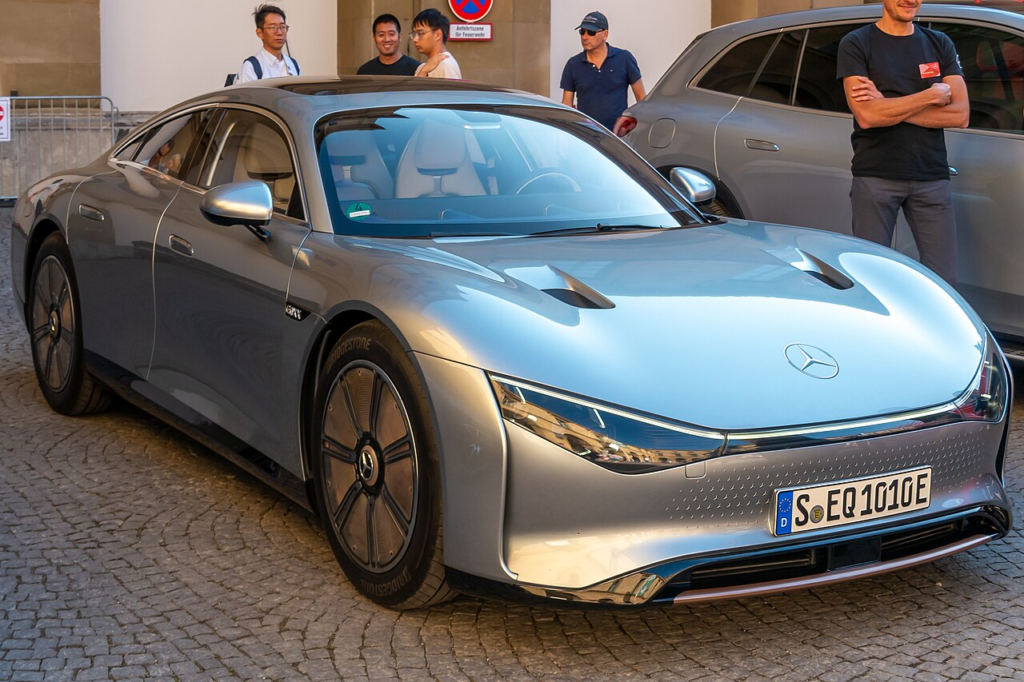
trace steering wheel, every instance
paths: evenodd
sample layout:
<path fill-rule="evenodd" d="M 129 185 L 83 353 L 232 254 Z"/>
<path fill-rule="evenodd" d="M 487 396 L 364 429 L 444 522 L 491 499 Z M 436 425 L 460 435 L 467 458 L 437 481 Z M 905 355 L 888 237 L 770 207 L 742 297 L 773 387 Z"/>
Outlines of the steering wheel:
<path fill-rule="evenodd" d="M 564 173 L 553 171 L 540 171 L 531 176 L 516 190 L 515 195 L 538 193 L 569 192 L 582 192 L 581 187 L 574 179 Z"/>

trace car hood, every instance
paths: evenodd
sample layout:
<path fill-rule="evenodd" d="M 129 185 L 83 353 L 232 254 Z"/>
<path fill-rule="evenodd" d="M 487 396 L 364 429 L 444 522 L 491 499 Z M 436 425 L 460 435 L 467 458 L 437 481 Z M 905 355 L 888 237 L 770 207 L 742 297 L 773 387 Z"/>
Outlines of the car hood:
<path fill-rule="evenodd" d="M 568 237 L 434 241 L 427 246 L 395 241 L 367 248 L 399 250 L 403 276 L 410 279 L 399 301 L 386 306 L 403 310 L 405 319 L 397 321 L 412 349 L 650 414 L 722 430 L 773 428 L 869 417 L 942 404 L 961 396 L 977 374 L 987 334 L 981 321 L 958 295 L 922 266 L 890 250 L 859 240 L 818 231 L 733 220 L 722 224 L 683 229 L 611 233 Z"/>

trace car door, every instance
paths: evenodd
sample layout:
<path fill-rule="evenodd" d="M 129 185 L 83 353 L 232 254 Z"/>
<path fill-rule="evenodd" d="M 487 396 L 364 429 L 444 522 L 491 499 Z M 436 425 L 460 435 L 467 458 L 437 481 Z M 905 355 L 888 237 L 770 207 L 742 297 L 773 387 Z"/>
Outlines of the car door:
<path fill-rule="evenodd" d="M 774 35 L 775 46 L 760 64 L 746 94 L 720 124 L 716 145 L 716 159 L 721 178 L 739 201 L 745 217 L 765 221 L 813 227 L 851 234 L 850 190 L 852 149 L 850 139 L 854 127 L 840 82 L 835 78 L 839 40 L 860 24 L 843 24 L 795 29 Z"/>
<path fill-rule="evenodd" d="M 205 126 L 210 111 L 200 110 L 173 117 L 145 131 L 111 158 L 111 172 L 92 178 L 79 187 L 72 200 L 68 224 L 68 242 L 74 261 L 83 314 L 83 342 L 86 349 L 136 376 L 146 378 L 153 350 L 154 308 L 152 265 L 153 242 L 161 217 L 181 186 L 179 177 Z"/>
<path fill-rule="evenodd" d="M 957 220 L 959 258 L 958 289 L 994 331 L 1024 337 L 1024 279 L 1020 263 L 1024 252 L 1024 231 L 1019 226 L 1024 211 L 1024 129 L 1024 37 L 1006 27 L 989 24 L 946 21 L 932 23 L 932 27 L 947 34 L 956 46 L 966 80 L 971 107 L 969 129 L 946 131 L 948 162 L 958 171 L 951 184 Z"/>
<path fill-rule="evenodd" d="M 293 434 L 298 412 L 282 398 L 283 329 L 289 276 L 300 245 L 309 232 L 291 143 L 277 118 L 253 109 L 224 108 L 195 182 L 185 184 L 166 210 L 156 241 L 154 269 L 156 300 L 156 338 L 150 384 L 174 401 L 168 406 L 181 417 L 223 441 L 226 435 L 279 461 L 295 458 L 294 441 L 282 434 Z M 274 197 L 275 214 L 267 228 L 270 234 L 266 240 L 242 226 L 223 227 L 206 220 L 199 207 L 208 188 L 245 180 L 266 181 Z"/>

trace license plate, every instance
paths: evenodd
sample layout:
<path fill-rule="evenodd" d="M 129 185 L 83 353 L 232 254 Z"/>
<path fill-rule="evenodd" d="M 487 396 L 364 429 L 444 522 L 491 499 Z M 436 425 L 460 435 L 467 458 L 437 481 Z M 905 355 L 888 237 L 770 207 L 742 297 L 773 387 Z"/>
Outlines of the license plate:
<path fill-rule="evenodd" d="M 901 514 L 927 508 L 930 502 L 931 467 L 924 467 L 888 475 L 836 482 L 827 484 L 775 490 L 773 534 L 778 536 L 838 526 Z"/>

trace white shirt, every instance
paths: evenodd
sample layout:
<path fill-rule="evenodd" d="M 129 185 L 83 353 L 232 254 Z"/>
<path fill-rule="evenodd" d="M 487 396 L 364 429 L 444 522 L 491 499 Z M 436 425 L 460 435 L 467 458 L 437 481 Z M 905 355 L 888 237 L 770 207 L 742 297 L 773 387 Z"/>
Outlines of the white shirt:
<path fill-rule="evenodd" d="M 427 75 L 427 77 L 437 78 L 462 79 L 461 70 L 456 60 L 450 53 L 446 51 L 447 58 L 441 62 L 436 68 Z M 419 76 L 426 64 L 422 64 L 418 67 L 415 75 Z"/>
<path fill-rule="evenodd" d="M 265 48 L 260 50 L 255 56 L 261 65 L 263 78 L 272 78 L 298 75 L 298 69 L 293 59 L 283 53 L 280 59 L 271 54 Z M 258 80 L 252 64 L 245 60 L 237 76 L 235 83 L 241 83 Z"/>

